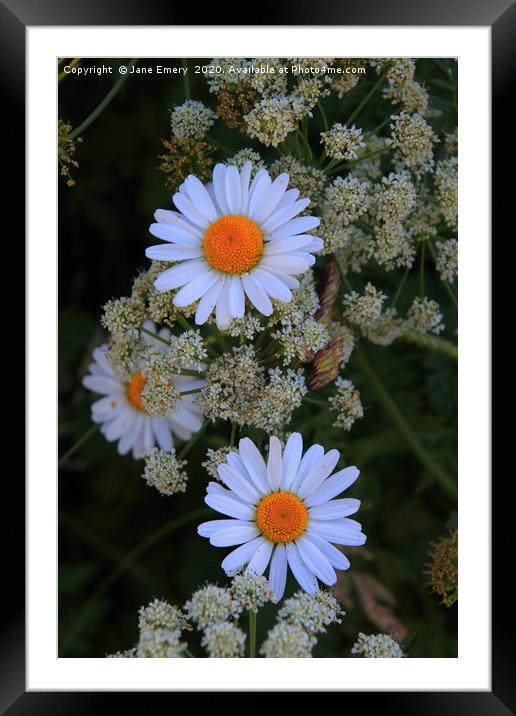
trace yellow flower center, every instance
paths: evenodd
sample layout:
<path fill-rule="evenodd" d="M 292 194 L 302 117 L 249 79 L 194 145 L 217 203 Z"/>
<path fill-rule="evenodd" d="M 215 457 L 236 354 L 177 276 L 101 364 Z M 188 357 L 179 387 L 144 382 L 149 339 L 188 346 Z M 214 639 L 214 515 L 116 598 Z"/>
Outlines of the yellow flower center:
<path fill-rule="evenodd" d="M 128 399 L 135 408 L 145 413 L 145 409 L 141 399 L 141 394 L 145 385 L 145 380 L 140 371 L 138 371 L 133 376 L 127 387 L 127 391 Z"/>
<path fill-rule="evenodd" d="M 265 496 L 258 504 L 256 511 L 256 522 L 263 535 L 269 540 L 276 543 L 288 543 L 298 538 L 305 530 L 308 520 L 308 510 L 300 498 L 290 492 L 278 491 Z"/>
<path fill-rule="evenodd" d="M 225 215 L 215 221 L 209 226 L 204 235 L 203 249 L 206 259 L 211 266 L 219 271 L 231 274 L 238 274 L 249 270 L 257 264 L 261 257 L 263 250 L 263 235 L 257 224 L 247 217 L 238 215 Z"/>

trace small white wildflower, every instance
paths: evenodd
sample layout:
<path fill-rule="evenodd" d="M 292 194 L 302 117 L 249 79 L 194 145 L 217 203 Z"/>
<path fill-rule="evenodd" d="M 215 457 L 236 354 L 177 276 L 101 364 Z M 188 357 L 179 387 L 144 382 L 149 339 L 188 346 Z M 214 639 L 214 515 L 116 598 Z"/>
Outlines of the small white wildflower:
<path fill-rule="evenodd" d="M 417 177 L 433 168 L 433 145 L 439 141 L 437 136 L 419 113 L 410 114 L 403 112 L 393 118 L 393 122 L 390 126 L 393 132 L 387 143 L 399 151 L 407 168 L 411 170 Z"/>
<path fill-rule="evenodd" d="M 188 477 L 183 468 L 187 463 L 183 460 L 177 460 L 174 448 L 169 453 L 154 447 L 151 451 L 144 456 L 145 466 L 142 477 L 149 485 L 154 487 L 163 495 L 170 495 L 186 491 Z"/>
<path fill-rule="evenodd" d="M 204 629 L 214 622 L 226 621 L 228 619 L 238 616 L 239 611 L 238 606 L 227 589 L 216 586 L 212 584 L 209 584 L 193 593 L 190 599 L 185 603 L 184 608 L 189 618 L 196 623 L 200 630 Z"/>
<path fill-rule="evenodd" d="M 143 303 L 134 298 L 122 297 L 122 298 L 108 301 L 103 307 L 104 312 L 101 319 L 101 323 L 111 334 L 115 338 L 138 338 L 140 327 L 145 317 L 145 307 Z"/>
<path fill-rule="evenodd" d="M 397 316 L 396 310 L 392 308 L 384 310 L 378 320 L 374 323 L 368 326 L 363 332 L 366 337 L 373 343 L 378 345 L 385 346 L 392 344 L 396 339 L 402 335 L 404 327 L 402 319 Z"/>
<path fill-rule="evenodd" d="M 451 132 L 446 133 L 444 143 L 446 151 L 451 155 L 458 155 L 458 130 L 457 128 Z"/>
<path fill-rule="evenodd" d="M 358 227 L 352 226 L 346 228 L 344 235 L 344 240 L 337 250 L 336 254 L 339 262 L 346 270 L 350 270 L 357 273 L 361 272 L 363 266 L 367 264 L 373 253 L 373 242 L 370 236 Z"/>
<path fill-rule="evenodd" d="M 205 106 L 202 102 L 190 99 L 185 101 L 182 105 L 175 105 L 171 111 L 171 127 L 172 135 L 177 138 L 187 138 L 202 139 L 213 125 L 216 118 L 216 114 L 212 110 Z"/>
<path fill-rule="evenodd" d="M 246 637 L 244 633 L 236 624 L 229 622 L 216 622 L 207 626 L 202 637 L 201 644 L 206 650 L 209 658 L 239 658 L 243 656 L 244 652 Z"/>
<path fill-rule="evenodd" d="M 225 463 L 230 452 L 236 452 L 228 447 L 222 447 L 217 449 L 208 448 L 206 454 L 206 460 L 202 463 L 202 467 L 206 470 L 211 477 L 216 480 L 220 480 L 218 470 L 219 465 Z"/>
<path fill-rule="evenodd" d="M 414 330 L 424 332 L 430 332 L 438 335 L 445 328 L 442 322 L 443 317 L 437 302 L 427 297 L 421 298 L 417 296 L 407 313 L 406 325 Z"/>
<path fill-rule="evenodd" d="M 450 239 L 443 242 L 436 242 L 437 255 L 436 256 L 436 269 L 440 275 L 441 280 L 453 283 L 457 277 L 458 269 L 458 243 L 456 239 Z"/>
<path fill-rule="evenodd" d="M 387 81 L 396 84 L 404 84 L 413 79 L 416 67 L 413 59 L 409 58 L 374 58 L 369 61 L 370 65 L 375 68 L 378 74 L 385 74 Z"/>
<path fill-rule="evenodd" d="M 321 142 L 324 146 L 329 157 L 333 159 L 350 161 L 357 159 L 360 148 L 364 147 L 365 143 L 363 142 L 362 129 L 356 128 L 354 124 L 350 129 L 340 123 L 336 123 L 326 132 L 321 132 Z"/>
<path fill-rule="evenodd" d="M 270 335 L 281 344 L 283 352 L 282 359 L 284 364 L 286 365 L 296 360 L 303 362 L 307 362 L 311 360 L 317 351 L 321 350 L 329 342 L 330 338 L 329 332 L 323 324 L 311 317 L 307 317 L 302 323 L 293 323 L 289 322 L 284 325 L 278 330 Z"/>
<path fill-rule="evenodd" d="M 141 392 L 141 401 L 148 415 L 155 416 L 164 416 L 177 405 L 181 397 L 172 379 L 168 356 L 160 350 L 150 348 L 142 355 L 141 374 L 144 380 L 144 386 Z"/>
<path fill-rule="evenodd" d="M 142 607 L 139 612 L 139 629 L 140 633 L 136 653 L 137 658 L 176 658 L 181 656 L 181 652 L 186 648 L 186 644 L 180 642 L 181 629 L 189 628 L 188 624 L 179 610 L 166 602 L 156 599 L 146 607 Z"/>
<path fill-rule="evenodd" d="M 116 377 L 122 381 L 129 382 L 136 371 L 139 357 L 144 345 L 141 340 L 131 337 L 123 338 L 113 339 L 105 352 L 106 358 Z"/>
<path fill-rule="evenodd" d="M 373 255 L 378 264 L 388 270 L 401 267 L 410 267 L 413 265 L 417 252 L 415 243 L 400 222 L 394 222 L 380 225 L 375 228 L 375 240 L 373 246 Z"/>
<path fill-rule="evenodd" d="M 316 638 L 310 635 L 300 626 L 279 622 L 268 632 L 268 636 L 261 646 L 260 653 L 266 658 L 312 658 L 312 650 L 317 642 Z"/>
<path fill-rule="evenodd" d="M 169 360 L 179 374 L 181 369 L 200 370 L 202 367 L 202 362 L 208 355 L 204 341 L 199 330 L 189 330 L 177 336 L 172 336 L 170 341 Z"/>
<path fill-rule="evenodd" d="M 386 634 L 379 634 L 367 635 L 360 632 L 357 640 L 352 648 L 351 653 L 364 658 L 406 658 L 399 644 L 390 636 Z"/>
<path fill-rule="evenodd" d="M 412 113 L 416 112 L 422 114 L 427 114 L 429 98 L 428 93 L 424 86 L 414 80 L 409 80 L 404 83 L 399 83 L 389 82 L 389 86 L 382 92 L 385 99 L 390 100 L 392 104 L 401 104 L 404 112 Z"/>
<path fill-rule="evenodd" d="M 106 658 L 136 658 L 136 647 L 123 651 L 119 651 L 112 654 L 110 654 L 106 655 Z"/>
<path fill-rule="evenodd" d="M 258 317 L 251 314 L 247 314 L 240 318 L 233 319 L 224 332 L 231 336 L 236 338 L 242 336 L 251 341 L 255 336 L 263 331 L 264 327 Z"/>
<path fill-rule="evenodd" d="M 382 155 L 380 151 L 386 149 L 386 138 L 373 135 L 368 139 L 365 147 L 361 149 L 358 155 L 358 161 L 353 165 L 351 175 L 360 180 L 360 181 L 377 180 L 382 174 L 381 164 L 382 160 Z M 363 158 L 367 155 L 374 155 L 367 158 Z"/>
<path fill-rule="evenodd" d="M 278 613 L 278 619 L 285 623 L 301 627 L 311 636 L 320 633 L 325 633 L 328 625 L 342 622 L 340 617 L 345 615 L 335 597 L 327 591 L 321 591 L 315 595 L 310 595 L 300 590 L 292 597 L 286 600 Z M 356 499 L 357 509 L 360 503 Z"/>
<path fill-rule="evenodd" d="M 437 162 L 434 176 L 435 184 L 435 198 L 436 204 L 441 212 L 447 226 L 453 229 L 457 229 L 458 213 L 458 161 L 456 156 L 451 158 Z"/>
<path fill-rule="evenodd" d="M 275 433 L 279 428 L 283 428 L 290 423 L 293 411 L 301 405 L 304 396 L 307 392 L 306 382 L 302 371 L 287 370 L 284 374 L 279 368 L 269 370 L 268 374 L 269 380 L 256 401 L 247 420 L 250 425 L 261 429 L 270 434 Z"/>
<path fill-rule="evenodd" d="M 244 573 L 233 577 L 230 589 L 231 594 L 241 610 L 251 611 L 255 613 L 266 603 L 272 601 L 273 597 L 273 593 L 268 581 L 264 576 L 251 573 Z"/>
<path fill-rule="evenodd" d="M 296 129 L 297 120 L 296 113 L 289 98 L 283 95 L 275 97 L 261 99 L 250 112 L 243 117 L 246 124 L 247 132 L 250 137 L 258 139 L 263 145 L 275 147 L 285 139 L 288 134 Z"/>
<path fill-rule="evenodd" d="M 339 414 L 333 424 L 333 425 L 349 431 L 356 420 L 363 417 L 363 409 L 361 401 L 360 392 L 356 389 L 351 381 L 339 377 L 334 381 L 337 388 L 337 394 L 330 397 L 328 401 L 330 406 L 330 410 L 335 411 Z"/>
<path fill-rule="evenodd" d="M 437 226 L 440 222 L 440 212 L 433 202 L 426 204 L 417 204 L 415 209 L 408 215 L 404 221 L 404 227 L 408 235 L 415 241 L 423 241 L 435 237 L 437 233 Z"/>
<path fill-rule="evenodd" d="M 259 153 L 250 148 L 245 148 L 240 150 L 231 158 L 227 159 L 226 164 L 235 166 L 240 170 L 249 162 L 251 162 L 251 178 L 254 178 L 254 176 L 260 169 L 265 168 L 265 163 Z"/>
<path fill-rule="evenodd" d="M 364 291 L 361 295 L 354 291 L 349 294 L 345 295 L 343 300 L 345 309 L 344 316 L 349 323 L 362 328 L 367 326 L 376 322 L 381 315 L 383 303 L 388 296 L 376 289 L 371 283 L 367 283 Z"/>
<path fill-rule="evenodd" d="M 325 196 L 328 207 L 324 206 L 323 209 L 328 208 L 332 210 L 335 214 L 337 219 L 345 226 L 358 219 L 367 211 L 369 203 L 369 192 L 370 186 L 369 182 L 362 182 L 355 177 L 349 175 L 344 179 L 338 176 L 326 190 Z"/>
<path fill-rule="evenodd" d="M 396 222 L 402 220 L 412 211 L 416 204 L 416 191 L 408 172 L 395 173 L 391 172 L 387 177 L 383 177 L 381 183 L 374 186 L 373 206 L 373 210 L 377 219 L 386 222 Z"/>

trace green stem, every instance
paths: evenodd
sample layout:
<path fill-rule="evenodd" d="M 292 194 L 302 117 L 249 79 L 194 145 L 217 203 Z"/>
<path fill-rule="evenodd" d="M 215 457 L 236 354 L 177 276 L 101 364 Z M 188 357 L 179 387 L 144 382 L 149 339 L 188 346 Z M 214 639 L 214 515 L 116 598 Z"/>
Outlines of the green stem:
<path fill-rule="evenodd" d="M 189 390 L 188 391 L 184 391 L 180 392 L 181 397 L 187 396 L 190 395 L 197 394 L 201 393 L 201 389 L 199 388 L 195 389 Z"/>
<path fill-rule="evenodd" d="M 193 331 L 194 329 L 186 318 L 185 316 L 180 313 L 178 313 L 176 319 L 177 317 L 177 322 L 187 331 Z"/>
<path fill-rule="evenodd" d="M 410 268 L 406 268 L 406 269 L 399 284 L 390 306 L 394 309 L 400 297 L 406 282 L 406 280 L 410 271 Z"/>
<path fill-rule="evenodd" d="M 312 155 L 312 151 L 307 139 L 304 134 L 298 127 L 296 131 L 297 134 L 302 141 L 305 147 L 305 158 L 308 162 L 310 160 Z"/>
<path fill-rule="evenodd" d="M 357 362 L 362 372 L 369 381 L 373 389 L 385 410 L 422 464 L 441 486 L 450 497 L 457 497 L 457 485 L 450 475 L 438 464 L 420 441 L 409 422 L 401 412 L 397 405 L 371 366 L 362 349 L 358 347 L 356 351 Z"/>
<path fill-rule="evenodd" d="M 58 468 L 61 468 L 67 461 L 82 445 L 86 443 L 89 439 L 98 429 L 98 424 L 94 424 L 62 455 L 58 462 Z"/>
<path fill-rule="evenodd" d="M 456 360 L 458 359 L 458 350 L 457 345 L 445 339 L 438 336 L 424 333 L 410 329 L 405 329 L 402 334 L 401 338 L 422 348 L 443 353 Z"/>
<path fill-rule="evenodd" d="M 234 447 L 236 434 L 237 425 L 235 421 L 232 421 L 231 428 L 230 444 L 229 446 L 231 450 Z"/>
<path fill-rule="evenodd" d="M 212 514 L 211 510 L 203 508 L 188 513 L 166 523 L 150 534 L 132 550 L 126 553 L 124 557 L 99 585 L 86 605 L 80 610 L 67 635 L 63 642 L 62 651 L 65 655 L 76 640 L 98 602 L 104 598 L 113 585 L 144 553 L 166 536 L 192 522 Z"/>
<path fill-rule="evenodd" d="M 323 123 L 324 131 L 328 131 L 329 129 L 329 125 L 326 113 L 324 109 L 320 100 L 317 101 L 318 108 L 320 112 Z"/>
<path fill-rule="evenodd" d="M 378 132 L 387 124 L 388 124 L 391 119 L 390 113 L 389 116 L 386 118 L 369 133 L 369 136 L 374 136 Z"/>
<path fill-rule="evenodd" d="M 129 76 L 129 69 L 138 63 L 138 58 L 134 58 L 128 63 L 127 67 L 128 71 L 117 80 L 111 89 L 95 109 L 80 125 L 69 133 L 68 138 L 73 139 L 79 135 L 96 120 L 116 95 Z"/>
<path fill-rule="evenodd" d="M 188 73 L 188 62 L 186 58 L 182 58 L 182 66 L 185 71 L 183 75 L 184 81 L 185 99 L 187 100 L 191 99 L 191 94 L 190 81 Z"/>
<path fill-rule="evenodd" d="M 257 616 L 255 612 L 248 610 L 249 620 L 248 646 L 249 658 L 255 658 L 256 654 L 256 630 Z"/>
<path fill-rule="evenodd" d="M 448 281 L 443 281 L 446 289 L 449 294 L 452 301 L 458 310 L 458 300 L 453 289 L 451 285 Z M 428 243 L 430 252 L 434 261 L 434 264 L 437 265 L 437 258 L 435 248 L 431 242 Z"/>
<path fill-rule="evenodd" d="M 420 267 L 420 297 L 423 299 L 425 295 L 425 249 L 426 243 L 424 240 L 421 244 Z"/>
<path fill-rule="evenodd" d="M 373 86 L 369 92 L 364 98 L 358 105 L 352 113 L 346 122 L 345 126 L 349 127 L 351 123 L 367 103 L 372 96 L 385 80 L 385 75 L 384 73 Z"/>
<path fill-rule="evenodd" d="M 142 326 L 141 328 L 140 326 L 140 331 L 159 341 L 164 344 L 168 347 L 170 348 L 170 341 L 158 335 L 158 334 L 147 329 Z"/>
<path fill-rule="evenodd" d="M 305 402 L 316 405 L 326 407 L 328 407 L 328 403 L 325 401 L 315 399 L 311 398 L 305 396 L 302 401 Z"/>
<path fill-rule="evenodd" d="M 183 447 L 181 451 L 178 455 L 179 460 L 183 459 L 189 452 L 192 447 L 197 443 L 204 433 L 210 421 L 205 420 L 203 424 L 199 430 L 195 433 L 187 444 Z"/>
<path fill-rule="evenodd" d="M 196 658 L 194 654 L 187 648 L 180 652 L 188 658 Z"/>

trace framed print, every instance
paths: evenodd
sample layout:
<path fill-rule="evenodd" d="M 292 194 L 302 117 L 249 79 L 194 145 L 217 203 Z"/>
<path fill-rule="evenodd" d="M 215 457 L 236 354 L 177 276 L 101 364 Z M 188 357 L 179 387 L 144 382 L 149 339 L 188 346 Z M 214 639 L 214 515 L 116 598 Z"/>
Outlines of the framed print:
<path fill-rule="evenodd" d="M 21 112 L 26 86 L 27 168 L 28 441 L 26 495 L 26 611 L 24 638 L 19 603 L 8 620 L 2 652 L 7 675 L 3 708 L 14 714 L 32 710 L 90 711 L 101 691 L 343 691 L 390 699 L 397 712 L 506 713 L 512 702 L 503 620 L 491 624 L 490 336 L 490 99 L 504 103 L 514 23 L 514 8 L 445 8 L 430 19 L 422 8 L 399 4 L 388 17 L 371 2 L 343 17 L 325 5 L 316 19 L 299 7 L 296 17 L 285 6 L 262 25 L 193 25 L 164 6 L 131 4 L 130 25 L 116 6 L 53 3 L 44 13 L 21 2 L 2 3 L 3 53 L 8 104 Z"/>

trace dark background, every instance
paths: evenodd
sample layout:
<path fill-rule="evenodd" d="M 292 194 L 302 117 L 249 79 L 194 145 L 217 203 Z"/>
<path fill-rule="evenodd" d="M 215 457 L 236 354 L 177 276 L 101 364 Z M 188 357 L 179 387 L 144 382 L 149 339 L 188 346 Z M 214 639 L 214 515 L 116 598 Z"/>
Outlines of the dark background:
<path fill-rule="evenodd" d="M 210 431 L 203 447 L 196 447 L 189 455 L 190 484 L 186 494 L 166 499 L 142 482 L 140 462 L 118 456 L 115 447 L 96 434 L 65 466 L 59 480 L 59 608 L 60 656 L 99 656 L 132 646 L 137 638 L 137 609 L 155 596 L 182 604 L 205 580 L 226 582 L 219 565 L 223 554 L 195 534 L 195 522 L 168 532 L 179 517 L 201 506 L 207 477 L 200 465 L 205 447 L 226 444 L 229 435 Z M 108 299 L 129 294 L 132 276 L 147 263 L 143 251 L 152 241 L 147 231 L 155 208 L 169 206 L 171 192 L 165 189 L 165 176 L 158 170 L 161 139 L 169 136 L 169 108 L 185 99 L 182 78 L 167 75 L 133 76 L 126 83 L 103 114 L 85 131 L 76 156 L 81 166 L 71 171 L 77 185 L 69 189 L 62 180 L 59 195 L 59 400 L 61 453 L 90 427 L 89 406 L 92 396 L 80 384 L 93 348 L 105 338 L 98 321 L 102 306 Z M 372 576 L 386 591 L 376 594 L 379 607 L 390 610 L 413 637 L 410 657 L 456 657 L 456 606 L 446 609 L 425 585 L 423 572 L 430 543 L 456 524 L 456 505 L 425 470 L 400 435 L 352 358 L 347 374 L 361 390 L 366 414 L 341 441 L 343 453 L 362 468 L 362 478 L 353 494 L 364 500 L 360 514 L 372 559 L 353 554 L 351 572 Z M 366 345 L 368 359 L 434 458 L 453 475 L 456 469 L 456 364 L 450 358 L 404 344 L 395 344 L 387 349 Z M 112 64 L 116 68 L 114 76 L 67 77 L 60 85 L 59 117 L 77 127 L 105 95 L 118 77 L 116 67 L 126 59 L 82 61 L 82 66 Z M 351 604 L 343 624 L 322 637 L 314 656 L 347 656 L 358 631 L 379 632 L 351 586 Z M 418 61 L 417 78 L 426 82 L 436 106 L 443 106 L 443 116 L 431 121 L 437 131 L 456 120 L 445 90 L 433 81 L 443 79 L 442 70 L 431 60 Z M 427 294 L 440 302 L 447 327 L 445 337 L 452 339 L 456 325 L 455 310 L 429 263 L 426 272 Z M 327 110 L 335 122 L 348 114 L 376 79 L 370 77 Z M 217 122 L 212 136 L 235 151 L 254 143 Z M 365 276 L 392 296 L 401 274 L 371 267 Z M 366 130 L 393 109 L 381 99 L 370 104 L 358 122 Z M 192 97 L 215 107 L 202 76 L 190 74 Z M 418 272 L 414 268 L 399 306 L 402 314 L 418 291 Z M 316 426 L 306 425 L 312 439 L 324 442 L 332 427 L 321 420 Z M 258 620 L 263 633 L 272 618 L 270 611 Z M 363 277 L 350 277 L 357 291 L 363 284 Z M 181 60 L 158 60 L 156 64 L 181 65 Z M 388 604 L 391 593 L 397 603 Z"/>

